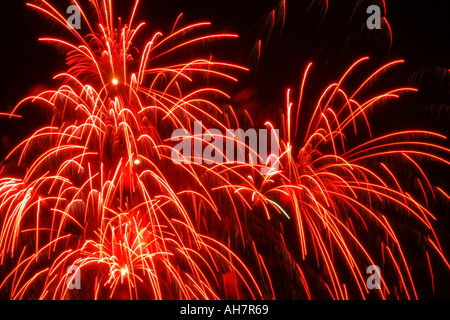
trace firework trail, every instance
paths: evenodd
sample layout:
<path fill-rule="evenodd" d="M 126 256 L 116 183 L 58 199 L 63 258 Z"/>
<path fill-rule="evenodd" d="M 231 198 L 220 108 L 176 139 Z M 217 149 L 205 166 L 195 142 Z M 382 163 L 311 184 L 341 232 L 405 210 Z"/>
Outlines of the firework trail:
<path fill-rule="evenodd" d="M 8 116 L 19 116 L 21 105 L 31 102 L 52 110 L 52 121 L 15 147 L 6 158 L 0 174 L 0 236 L 1 292 L 13 299 L 271 299 L 282 297 L 313 298 L 320 296 L 334 299 L 365 298 L 370 294 L 366 284 L 366 266 L 379 264 L 383 267 L 382 289 L 376 291 L 380 298 L 420 298 L 407 258 L 392 221 L 401 213 L 411 223 L 420 225 L 426 238 L 425 256 L 436 255 L 450 269 L 449 264 L 434 230 L 435 218 L 427 204 L 437 197 L 450 198 L 442 188 L 432 185 L 420 163 L 426 159 L 449 165 L 449 150 L 436 142 L 446 138 L 440 134 L 421 130 L 408 130 L 372 137 L 369 110 L 415 88 L 396 88 L 375 96 L 361 99 L 361 92 L 378 76 L 403 62 L 393 61 L 376 70 L 355 90 L 346 92 L 345 82 L 368 58 L 362 58 L 349 67 L 341 79 L 325 87 L 310 117 L 302 117 L 302 99 L 312 64 L 306 68 L 295 103 L 291 89 L 287 91 L 282 120 L 265 122 L 267 129 L 282 128 L 276 142 L 280 150 L 276 163 L 256 164 L 228 163 L 208 165 L 198 160 L 175 165 L 170 156 L 175 149 L 170 136 L 176 128 L 193 132 L 194 121 L 201 121 L 204 128 L 247 128 L 253 126 L 251 114 L 237 111 L 227 103 L 230 97 L 218 84 L 236 79 L 247 68 L 227 62 L 217 61 L 208 56 L 185 61 L 183 52 L 211 40 L 227 41 L 237 35 L 208 33 L 208 21 L 181 27 L 178 19 L 168 36 L 156 31 L 141 48 L 133 42 L 145 26 L 134 21 L 140 1 L 135 1 L 127 24 L 114 17 L 112 1 L 92 0 L 91 4 L 97 20 L 87 19 L 88 12 L 75 1 L 90 32 L 86 36 L 69 27 L 77 42 L 56 38 L 39 39 L 67 49 L 68 71 L 55 76 L 61 87 L 23 99 Z M 424 201 L 415 198 L 404 190 L 396 175 L 397 166 L 409 166 L 417 175 Z M 66 27 L 66 17 L 45 0 L 29 5 Z M 79 266 L 82 277 L 82 290 L 69 290 L 67 269 L 73 265 Z M 351 139 L 366 130 L 371 138 L 355 146 Z M 191 135 L 207 146 L 213 144 L 207 138 Z M 299 126 L 306 128 L 305 134 L 300 134 Z"/>

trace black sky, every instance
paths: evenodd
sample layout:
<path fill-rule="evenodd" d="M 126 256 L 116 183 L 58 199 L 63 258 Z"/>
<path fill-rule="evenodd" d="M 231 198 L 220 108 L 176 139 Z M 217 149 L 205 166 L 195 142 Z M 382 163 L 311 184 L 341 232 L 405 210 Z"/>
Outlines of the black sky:
<path fill-rule="evenodd" d="M 56 51 L 46 44 L 37 42 L 38 36 L 58 34 L 61 30 L 54 27 L 40 15 L 25 6 L 25 0 L 6 1 L 0 13 L 2 52 L 2 73 L 0 91 L 0 99 L 3 111 L 13 105 L 37 83 L 51 83 L 51 76 L 64 68 L 64 58 Z M 448 1 L 442 0 L 425 1 L 387 0 L 387 17 L 393 29 L 393 44 L 389 57 L 406 59 L 409 63 L 419 66 L 439 66 L 450 68 L 450 25 Z M 224 1 L 198 0 L 142 0 L 139 18 L 149 21 L 149 28 L 159 28 L 168 30 L 179 13 L 184 12 L 186 21 L 191 22 L 202 20 L 209 20 L 219 29 L 236 32 L 245 40 L 249 39 L 250 30 L 261 26 L 261 22 L 273 8 L 277 6 L 279 0 L 228 0 Z M 310 27 L 315 23 L 305 23 L 309 13 L 304 4 L 314 2 L 309 0 L 287 0 L 287 8 L 288 26 L 301 26 L 305 27 L 293 34 L 290 30 L 285 30 L 286 35 L 283 43 L 277 43 L 277 50 L 283 55 L 283 46 L 290 49 L 301 44 L 304 34 L 314 34 Z M 347 0 L 331 1 L 329 12 L 324 23 L 324 29 L 329 28 L 329 34 L 321 33 L 322 37 L 313 42 L 315 48 L 327 44 L 336 33 L 353 33 L 348 29 L 355 26 L 348 22 L 348 15 L 358 1 Z M 277 67 L 292 70 L 291 66 L 296 64 L 300 70 L 305 64 L 300 58 L 316 59 L 312 55 L 299 57 L 295 55 L 276 57 L 269 62 L 277 61 Z M 356 50 L 354 45 L 346 54 L 351 62 L 361 53 L 377 56 L 377 50 Z M 360 2 L 364 4 L 357 14 L 363 23 L 368 15 L 362 11 L 366 5 L 381 3 L 377 0 Z M 130 1 L 117 1 L 118 12 L 128 7 Z M 328 58 L 332 59 L 335 52 L 331 50 Z M 343 63 L 335 57 L 336 65 Z"/>

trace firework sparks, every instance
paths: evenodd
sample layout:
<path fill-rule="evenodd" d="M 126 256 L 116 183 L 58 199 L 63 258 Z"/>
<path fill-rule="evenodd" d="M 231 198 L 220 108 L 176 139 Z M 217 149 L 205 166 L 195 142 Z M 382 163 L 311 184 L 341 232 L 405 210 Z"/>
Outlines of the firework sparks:
<path fill-rule="evenodd" d="M 234 39 L 237 35 L 204 33 L 210 22 L 200 22 L 180 28 L 178 18 L 171 33 L 155 32 L 138 51 L 133 41 L 145 25 L 134 22 L 140 1 L 135 1 L 127 24 L 116 23 L 111 1 L 91 1 L 98 21 L 89 20 L 83 8 L 75 1 L 91 33 L 82 36 L 77 29 L 69 28 L 78 43 L 51 37 L 39 39 L 66 48 L 68 71 L 55 76 L 61 87 L 24 98 L 8 116 L 18 118 L 22 104 L 33 102 L 51 109 L 54 116 L 50 124 L 39 129 L 9 152 L 0 173 L 0 263 L 7 271 L 0 281 L 0 288 L 12 299 L 262 299 L 275 299 L 282 294 L 274 280 L 280 270 L 292 280 L 296 296 L 307 298 L 323 295 L 333 299 L 366 298 L 369 292 L 366 286 L 365 267 L 382 263 L 391 275 L 382 277 L 382 290 L 377 291 L 380 298 L 419 298 L 404 249 L 392 222 L 399 212 L 423 229 L 426 236 L 426 261 L 433 279 L 431 255 L 438 257 L 450 269 L 449 263 L 434 230 L 435 217 L 428 207 L 429 196 L 450 198 L 445 190 L 432 184 L 420 162 L 431 159 L 448 167 L 450 150 L 435 142 L 447 138 L 441 134 L 422 130 L 404 130 L 381 136 L 372 136 L 369 111 L 377 105 L 416 89 L 407 87 L 394 89 L 366 98 L 361 98 L 362 90 L 379 75 L 404 62 L 395 61 L 382 66 L 367 77 L 356 90 L 347 93 L 344 83 L 368 58 L 360 58 L 335 82 L 325 87 L 310 117 L 303 118 L 302 103 L 308 76 L 315 69 L 311 62 L 305 70 L 296 104 L 292 99 L 294 92 L 287 89 L 283 122 L 266 121 L 267 129 L 282 128 L 276 139 L 280 152 L 276 159 L 277 169 L 271 164 L 224 163 L 209 165 L 199 161 L 174 164 L 170 156 L 175 147 L 169 141 L 174 130 L 181 128 L 191 133 L 194 122 L 224 130 L 252 125 L 251 113 L 243 116 L 223 102 L 230 98 L 225 89 L 211 85 L 216 80 L 237 81 L 238 74 L 248 70 L 236 64 L 200 57 L 184 62 L 182 51 L 210 40 Z M 404 190 L 396 174 L 397 166 L 408 166 L 415 172 L 425 201 L 419 200 Z M 65 17 L 45 0 L 28 5 L 67 27 Z M 70 276 L 67 272 L 69 266 L 78 266 L 83 279 L 82 290 L 69 290 L 66 284 Z M 356 145 L 351 140 L 365 130 L 371 138 Z M 191 135 L 205 145 L 211 145 L 211 141 Z M 22 173 L 19 177 L 12 174 L 12 167 Z M 286 10 L 283 0 L 283 25 Z"/>

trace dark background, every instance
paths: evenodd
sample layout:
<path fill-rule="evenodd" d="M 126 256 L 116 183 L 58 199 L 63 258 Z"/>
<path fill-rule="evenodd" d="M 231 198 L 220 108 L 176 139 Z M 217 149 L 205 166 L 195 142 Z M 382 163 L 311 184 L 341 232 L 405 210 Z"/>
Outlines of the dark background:
<path fill-rule="evenodd" d="M 324 17 L 308 6 L 321 7 L 324 1 L 302 0 L 288 0 L 286 23 L 282 40 L 276 42 L 278 56 L 269 62 L 284 75 L 289 86 L 292 78 L 299 77 L 295 72 L 303 69 L 307 61 L 325 57 L 334 60 L 334 69 L 346 62 L 338 59 L 345 55 L 348 61 L 353 61 L 362 54 L 368 54 L 372 57 L 401 58 L 416 66 L 437 66 L 450 68 L 450 3 L 445 0 L 422 1 L 406 0 L 386 0 L 387 16 L 393 32 L 393 45 L 388 55 L 383 41 L 371 41 L 383 36 L 384 31 L 366 31 L 360 38 L 361 28 L 369 15 L 365 13 L 365 8 L 371 4 L 383 5 L 381 1 L 356 1 L 350 0 L 330 1 L 328 12 L 319 29 L 319 19 Z M 2 86 L 0 86 L 0 100 L 5 110 L 5 105 L 13 105 L 35 85 L 41 83 L 52 84 L 51 77 L 56 72 L 64 69 L 64 61 L 57 51 L 47 45 L 36 41 L 39 36 L 59 34 L 61 29 L 56 29 L 38 13 L 25 6 L 25 0 L 6 1 L 0 11 L 2 58 Z M 245 63 L 246 46 L 252 45 L 271 10 L 279 6 L 279 0 L 229 0 L 225 1 L 195 0 L 141 0 L 140 9 L 137 20 L 149 21 L 147 29 L 151 35 L 156 29 L 168 33 L 179 13 L 184 12 L 186 22 L 211 21 L 217 30 L 226 30 L 240 34 L 241 41 L 230 45 L 230 50 Z M 130 1 L 116 1 L 116 11 L 126 12 L 124 18 L 128 16 Z M 350 43 L 338 42 L 353 34 L 355 39 Z M 348 21 L 351 14 L 353 21 Z"/>
<path fill-rule="evenodd" d="M 391 47 L 386 25 L 380 31 L 366 29 L 366 9 L 370 4 L 384 5 L 380 0 L 348 0 L 330 1 L 328 11 L 324 14 L 325 0 L 288 0 L 286 18 L 283 29 L 279 18 L 276 28 L 268 35 L 271 10 L 281 8 L 280 0 L 233 0 L 221 1 L 199 0 L 142 0 L 136 21 L 147 21 L 146 31 L 151 35 L 160 29 L 167 35 L 180 11 L 184 13 L 184 24 L 204 20 L 213 22 L 213 30 L 237 33 L 241 37 L 236 41 L 227 41 L 214 51 L 215 55 L 250 67 L 253 71 L 242 76 L 239 85 L 230 91 L 239 92 L 251 88 L 237 103 L 266 110 L 271 105 L 283 105 L 286 87 L 296 87 L 309 60 L 315 63 L 311 89 L 321 92 L 330 81 L 334 81 L 357 59 L 365 55 L 371 56 L 374 68 L 384 62 L 396 59 L 405 59 L 407 64 L 398 72 L 396 80 L 419 87 L 423 101 L 436 107 L 429 110 L 440 116 L 431 120 L 447 134 L 449 116 L 442 113 L 442 104 L 449 105 L 450 81 L 445 71 L 450 68 L 450 25 L 448 1 L 426 1 L 386 0 L 387 18 L 393 31 L 393 41 Z M 2 54 L 0 97 L 0 111 L 9 111 L 24 97 L 45 87 L 55 86 L 52 76 L 66 68 L 63 53 L 36 39 L 41 36 L 65 35 L 61 29 L 25 5 L 25 0 L 6 1 L 0 13 Z M 0 117 L 0 132 L 3 142 L 0 151 L 1 156 L 19 139 L 24 137 L 39 125 L 40 111 L 24 110 L 34 119 L 32 124 L 22 120 L 6 121 Z M 125 20 L 129 14 L 131 1 L 115 1 L 116 12 L 122 12 Z M 259 62 L 255 60 L 255 48 L 257 39 L 263 40 L 262 58 Z M 57 1 L 63 10 L 69 1 Z M 8 133 L 15 131 L 13 137 Z"/>
<path fill-rule="evenodd" d="M 263 115 L 274 113 L 284 105 L 285 90 L 289 87 L 297 88 L 304 69 L 309 61 L 315 62 L 309 81 L 308 97 L 314 100 L 331 81 L 336 81 L 355 60 L 366 55 L 371 57 L 365 76 L 383 63 L 397 59 L 403 59 L 407 62 L 383 80 L 374 90 L 381 90 L 386 86 L 411 85 L 419 89 L 419 93 L 407 96 L 379 112 L 373 119 L 375 132 L 382 133 L 391 129 L 413 128 L 428 129 L 450 136 L 450 78 L 448 70 L 450 66 L 450 9 L 447 1 L 428 1 L 386 0 L 386 15 L 393 32 L 392 45 L 385 24 L 381 30 L 367 30 L 365 9 L 372 4 L 382 5 L 382 1 L 330 0 L 328 11 L 325 15 L 325 1 L 303 0 L 287 0 L 286 19 L 283 28 L 279 15 L 275 29 L 268 28 L 268 18 L 274 8 L 280 14 L 280 2 L 276 0 L 142 0 L 136 21 L 144 20 L 149 22 L 145 30 L 151 35 L 160 30 L 168 34 L 178 14 L 184 12 L 184 24 L 205 20 L 213 22 L 212 31 L 239 33 L 240 39 L 215 46 L 215 54 L 229 61 L 249 66 L 252 71 L 242 75 L 240 82 L 228 89 L 233 93 L 241 94 L 235 105 Z M 0 112 L 9 112 L 24 96 L 58 85 L 51 77 L 66 68 L 63 53 L 36 39 L 41 36 L 62 35 L 61 30 L 25 5 L 24 1 L 10 0 L 3 4 L 0 14 L 1 63 Z M 25 119 L 10 120 L 0 116 L 0 159 L 18 142 L 29 135 L 49 118 L 41 110 L 25 108 L 21 113 Z M 446 254 L 450 257 L 449 242 L 450 221 L 448 204 L 440 202 L 434 208 L 441 224 L 437 227 Z M 436 269 L 436 282 L 438 297 L 450 298 L 448 269 Z M 430 167 L 431 176 L 437 184 L 448 188 L 450 175 L 448 169 Z M 124 12 L 127 19 L 131 0 L 116 1 L 116 12 Z M 260 38 L 264 43 L 261 60 L 255 59 L 255 45 Z M 58 1 L 62 8 L 67 7 L 67 1 Z M 357 72 L 355 85 L 359 85 Z M 430 293 L 426 298 L 434 298 Z M 440 279 L 440 271 L 444 272 Z"/>

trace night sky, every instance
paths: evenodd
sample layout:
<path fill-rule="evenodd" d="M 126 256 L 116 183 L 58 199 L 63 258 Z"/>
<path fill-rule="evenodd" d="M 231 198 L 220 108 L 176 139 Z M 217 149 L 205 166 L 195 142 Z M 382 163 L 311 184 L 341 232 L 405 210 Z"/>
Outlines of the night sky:
<path fill-rule="evenodd" d="M 348 57 L 349 62 L 362 54 L 373 56 L 383 56 L 390 59 L 403 58 L 409 63 L 419 66 L 437 66 L 450 68 L 450 22 L 448 18 L 447 0 L 423 1 L 387 0 L 387 17 L 393 30 L 393 46 L 387 56 L 385 48 L 378 50 L 367 45 L 376 31 L 367 31 L 349 47 L 342 43 L 339 48 L 329 49 L 329 59 L 337 60 L 337 66 L 343 62 L 336 57 L 336 51 L 346 50 L 341 54 Z M 3 63 L 2 70 L 4 84 L 1 88 L 0 95 L 1 101 L 10 104 L 15 104 L 18 97 L 22 97 L 36 83 L 52 83 L 48 80 L 54 72 L 64 67 L 61 57 L 54 49 L 37 41 L 38 36 L 54 34 L 62 30 L 53 28 L 51 24 L 34 11 L 25 6 L 25 1 L 8 1 L 0 14 Z M 309 3 L 319 3 L 324 1 L 287 1 L 287 22 L 282 39 L 277 45 L 278 59 L 273 59 L 283 71 L 296 64 L 303 68 L 305 60 L 314 60 L 319 49 L 333 42 L 332 35 L 342 38 L 362 32 L 351 28 L 363 26 L 368 15 L 363 11 L 367 6 L 378 1 L 359 1 L 364 4 L 354 10 L 355 5 L 357 0 L 330 1 L 330 8 L 319 34 L 313 31 L 318 24 L 312 20 L 319 15 L 308 10 Z M 187 22 L 203 20 L 212 21 L 215 28 L 222 30 L 228 30 L 241 36 L 242 42 L 230 45 L 236 48 L 241 47 L 241 51 L 245 50 L 262 25 L 270 11 L 278 5 L 277 0 L 229 0 L 225 1 L 191 0 L 168 0 L 162 1 L 142 0 L 139 18 L 149 21 L 149 33 L 156 29 L 168 32 L 179 13 L 183 11 Z M 128 1 L 116 1 L 119 12 L 121 2 L 124 8 L 128 8 Z M 291 52 L 290 59 L 285 59 L 288 48 Z M 352 22 L 347 18 L 356 10 Z M 311 42 L 311 36 L 317 39 Z"/>
<path fill-rule="evenodd" d="M 276 108 L 284 105 L 285 90 L 289 87 L 297 88 L 304 69 L 309 61 L 314 61 L 309 94 L 311 99 L 345 71 L 352 62 L 364 55 L 371 56 L 371 68 L 396 59 L 403 59 L 407 62 L 382 81 L 375 90 L 398 83 L 418 87 L 420 92 L 415 95 L 405 97 L 392 105 L 400 107 L 384 109 L 374 118 L 375 130 L 382 132 L 391 128 L 427 128 L 450 136 L 450 25 L 448 1 L 432 1 L 386 0 L 387 18 L 393 31 L 393 42 L 391 47 L 385 27 L 379 31 L 366 29 L 365 24 L 369 15 L 364 10 L 371 4 L 381 5 L 381 1 L 330 0 L 330 8 L 325 16 L 322 9 L 324 1 L 302 0 L 287 0 L 287 12 L 285 25 L 269 36 L 267 32 L 267 19 L 272 9 L 279 7 L 278 0 L 141 0 L 141 7 L 136 21 L 149 21 L 147 29 L 150 36 L 159 29 L 168 34 L 179 12 L 184 12 L 184 23 L 206 20 L 213 23 L 212 30 L 235 33 L 240 36 L 238 40 L 212 46 L 212 50 L 217 56 L 251 67 L 251 72 L 242 75 L 240 82 L 229 89 L 234 94 L 251 92 L 234 101 L 238 106 L 266 115 L 273 113 Z M 61 30 L 25 5 L 25 0 L 9 0 L 0 11 L 2 54 L 0 97 L 0 112 L 9 112 L 19 100 L 37 90 L 58 86 L 51 77 L 65 68 L 64 54 L 49 45 L 36 40 L 41 36 L 61 35 Z M 48 120 L 40 110 L 26 110 L 22 112 L 26 120 L 10 120 L 0 117 L 0 158 L 19 141 L 28 136 L 41 124 Z M 443 244 L 450 239 L 449 210 L 448 206 L 436 208 L 441 221 L 440 230 Z M 439 182 L 450 186 L 448 182 L 450 175 L 448 170 L 431 173 Z M 254 50 L 257 39 L 263 39 L 265 45 L 259 62 L 254 59 Z M 118 12 L 125 12 L 124 18 L 128 17 L 128 12 L 129 0 L 116 1 Z M 450 283 L 448 272 L 438 289 L 441 297 L 450 297 L 444 285 Z"/>
<path fill-rule="evenodd" d="M 324 1 L 288 1 L 285 27 L 268 37 L 265 31 L 267 19 L 272 9 L 279 7 L 279 0 L 212 1 L 201 0 L 167 0 L 163 1 L 143 0 L 137 18 L 148 22 L 147 29 L 150 35 L 159 30 L 168 33 L 179 13 L 183 11 L 185 23 L 207 20 L 213 23 L 213 30 L 236 33 L 241 37 L 236 41 L 228 41 L 213 52 L 217 56 L 222 56 L 250 67 L 252 71 L 242 77 L 235 92 L 249 88 L 256 94 L 248 99 L 259 108 L 282 104 L 286 88 L 296 86 L 307 63 L 313 60 L 317 81 L 322 83 L 318 90 L 328 81 L 335 80 L 353 61 L 367 54 L 375 62 L 384 62 L 396 59 L 406 59 L 404 78 L 412 79 L 411 72 L 425 71 L 413 85 L 418 86 L 427 103 L 437 104 L 448 103 L 449 79 L 441 70 L 450 69 L 450 22 L 446 8 L 447 1 L 425 1 L 387 0 L 387 17 L 393 31 L 393 45 L 390 47 L 385 27 L 381 31 L 367 30 L 365 23 L 368 16 L 364 10 L 371 4 L 381 5 L 381 1 L 354 1 L 350 0 L 330 1 L 330 7 L 325 17 L 321 11 Z M 1 13 L 2 65 L 2 85 L 0 91 L 1 110 L 8 111 L 22 98 L 43 86 L 53 86 L 52 76 L 65 68 L 64 55 L 50 45 L 38 41 L 37 37 L 61 34 L 61 29 L 24 5 L 26 1 L 8 1 Z M 29 124 L 13 123 L 0 119 L 2 136 L 18 127 L 29 128 Z M 256 65 L 253 52 L 257 39 L 263 39 L 264 46 L 261 60 Z M 125 12 L 124 17 L 128 16 L 128 1 L 116 1 L 116 11 Z M 445 120 L 438 120 L 444 131 L 449 117 Z M 17 133 L 17 138 L 27 136 L 21 128 Z M 28 110 L 36 121 L 40 116 Z"/>

